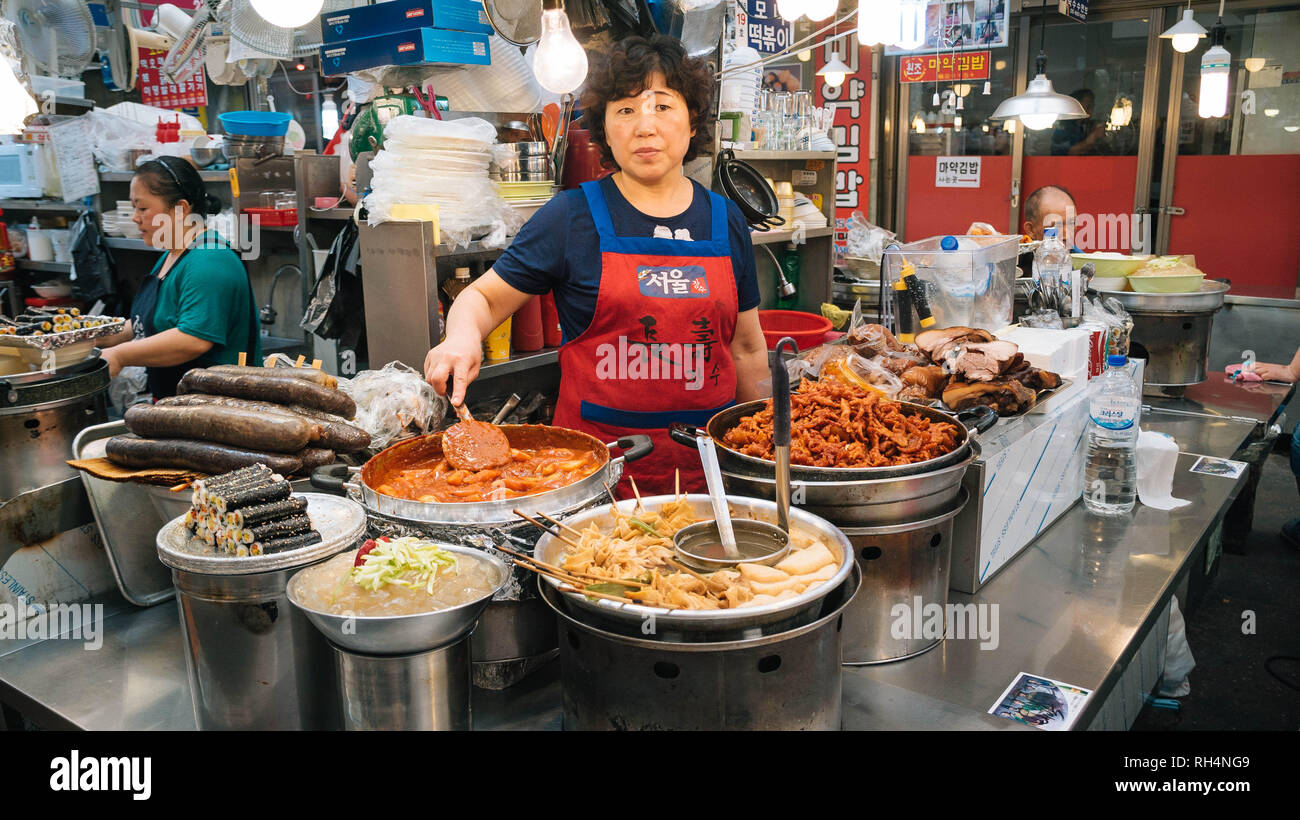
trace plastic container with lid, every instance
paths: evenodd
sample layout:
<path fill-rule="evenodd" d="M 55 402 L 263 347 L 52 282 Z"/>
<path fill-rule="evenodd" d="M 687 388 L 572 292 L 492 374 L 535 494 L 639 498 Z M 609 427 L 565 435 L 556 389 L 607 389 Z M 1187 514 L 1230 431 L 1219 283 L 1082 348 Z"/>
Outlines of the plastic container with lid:
<path fill-rule="evenodd" d="M 904 262 L 914 265 L 916 276 L 923 284 L 936 327 L 966 326 L 995 330 L 1010 324 L 1013 319 L 1014 285 L 1017 274 L 1018 236 L 937 236 L 888 248 L 884 256 L 887 279 L 892 282 L 900 279 Z"/>
<path fill-rule="evenodd" d="M 544 346 L 544 337 L 541 298 L 535 296 L 514 314 L 512 326 L 512 340 L 513 349 L 518 352 L 530 352 L 541 350 Z"/>

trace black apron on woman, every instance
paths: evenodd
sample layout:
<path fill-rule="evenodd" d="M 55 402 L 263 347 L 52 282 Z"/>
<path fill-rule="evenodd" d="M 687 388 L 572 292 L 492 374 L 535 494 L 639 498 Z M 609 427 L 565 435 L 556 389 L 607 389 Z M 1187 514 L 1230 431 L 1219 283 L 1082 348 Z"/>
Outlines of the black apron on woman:
<path fill-rule="evenodd" d="M 156 273 L 150 273 L 132 303 L 131 314 L 133 326 L 144 329 L 143 337 L 150 337 L 158 333 L 153 323 L 162 281 Z M 146 368 L 148 390 L 155 400 L 174 396 L 179 380 L 191 369 L 205 366 L 201 356 L 179 365 L 158 367 L 150 366 Z M 252 352 L 256 349 L 258 327 L 256 305 L 254 300 L 252 284 L 249 277 L 250 306 L 255 317 L 251 324 L 250 335 L 246 349 Z M 191 248 L 187 248 L 176 260 L 168 271 L 168 275 L 175 271 Z M 143 338 L 137 331 L 136 338 Z"/>

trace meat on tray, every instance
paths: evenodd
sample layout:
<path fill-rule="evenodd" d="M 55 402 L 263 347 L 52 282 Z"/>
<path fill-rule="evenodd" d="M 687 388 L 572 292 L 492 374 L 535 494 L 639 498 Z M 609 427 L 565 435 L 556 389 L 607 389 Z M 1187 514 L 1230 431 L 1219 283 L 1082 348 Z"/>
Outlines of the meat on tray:
<path fill-rule="evenodd" d="M 950 350 L 959 345 L 993 342 L 995 339 L 989 331 L 961 326 L 955 326 L 939 330 L 935 329 L 923 331 L 915 336 L 915 342 L 918 348 L 936 364 L 941 364 Z"/>
<path fill-rule="evenodd" d="M 960 344 L 952 348 L 953 354 L 952 370 L 954 375 L 968 381 L 991 381 L 1019 367 L 1023 362 L 1023 358 L 1016 343 L 1004 341 L 994 341 L 981 343 Z"/>
<path fill-rule="evenodd" d="M 990 406 L 1001 415 L 1009 415 L 1029 409 L 1036 403 L 1036 393 L 1015 379 L 1005 379 L 981 382 L 966 382 L 953 378 L 945 388 L 942 397 L 944 404 L 954 411 L 959 411 L 982 405 Z"/>

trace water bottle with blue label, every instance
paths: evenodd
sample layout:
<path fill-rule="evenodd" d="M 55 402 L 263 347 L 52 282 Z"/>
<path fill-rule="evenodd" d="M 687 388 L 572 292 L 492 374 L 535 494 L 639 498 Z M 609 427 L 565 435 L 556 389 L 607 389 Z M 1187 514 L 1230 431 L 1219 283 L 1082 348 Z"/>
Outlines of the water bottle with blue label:
<path fill-rule="evenodd" d="M 1101 515 L 1123 515 L 1134 509 L 1136 498 L 1136 446 L 1139 429 L 1141 398 L 1140 391 L 1129 375 L 1126 356 L 1112 355 L 1107 358 L 1108 369 L 1093 387 L 1090 402 L 1090 418 L 1085 459 L 1084 503 L 1087 511 Z"/>

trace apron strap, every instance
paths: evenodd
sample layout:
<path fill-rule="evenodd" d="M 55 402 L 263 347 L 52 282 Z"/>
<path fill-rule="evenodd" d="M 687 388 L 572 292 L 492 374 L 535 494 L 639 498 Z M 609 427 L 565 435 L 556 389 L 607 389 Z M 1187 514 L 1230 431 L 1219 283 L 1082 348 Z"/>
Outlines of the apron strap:
<path fill-rule="evenodd" d="M 707 239 L 683 240 L 648 237 L 629 237 L 616 235 L 606 198 L 600 180 L 582 183 L 581 188 L 587 201 L 599 237 L 601 253 L 609 252 L 652 256 L 727 257 L 732 253 L 727 220 L 727 200 L 713 192 L 709 192 L 711 236 Z"/>

